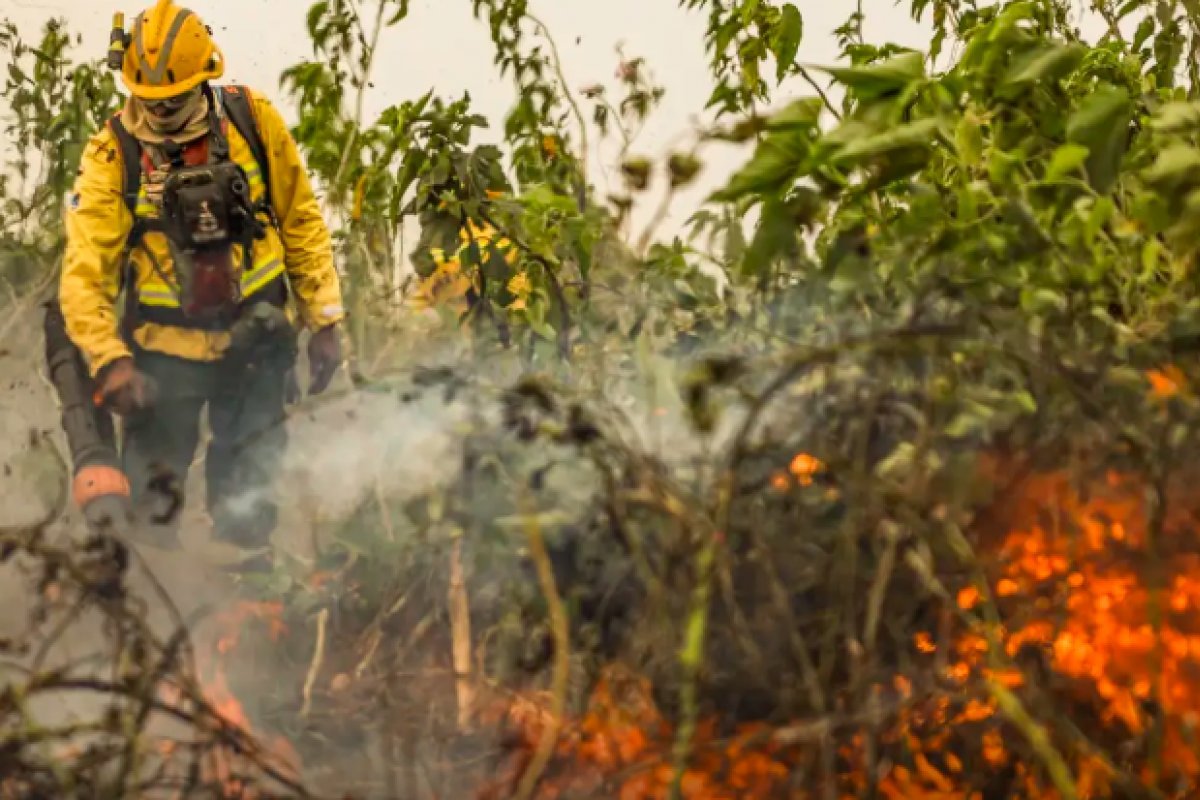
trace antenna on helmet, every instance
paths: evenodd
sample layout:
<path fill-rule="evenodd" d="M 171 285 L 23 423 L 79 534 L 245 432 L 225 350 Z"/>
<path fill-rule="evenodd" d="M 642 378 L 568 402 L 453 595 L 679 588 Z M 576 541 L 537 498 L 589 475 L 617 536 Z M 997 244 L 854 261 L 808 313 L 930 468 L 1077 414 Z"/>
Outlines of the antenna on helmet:
<path fill-rule="evenodd" d="M 110 70 L 117 71 L 121 69 L 123 63 L 125 51 L 131 41 L 131 37 L 124 29 L 124 14 L 116 11 L 113 16 L 112 29 L 110 33 L 110 42 L 107 55 L 107 65 Z"/>

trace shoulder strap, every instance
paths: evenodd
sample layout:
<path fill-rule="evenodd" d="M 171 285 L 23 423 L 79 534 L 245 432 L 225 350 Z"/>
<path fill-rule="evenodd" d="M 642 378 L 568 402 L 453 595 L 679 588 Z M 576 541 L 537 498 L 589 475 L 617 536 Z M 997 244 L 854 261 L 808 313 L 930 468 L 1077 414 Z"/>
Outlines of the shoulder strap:
<path fill-rule="evenodd" d="M 251 152 L 259 166 L 264 184 L 266 204 L 268 208 L 273 210 L 273 205 L 271 200 L 270 165 L 253 110 L 248 90 L 243 86 L 232 85 L 218 88 L 223 110 L 241 135 L 249 145 Z"/>
<path fill-rule="evenodd" d="M 142 148 L 137 139 L 125 129 L 118 113 L 110 119 L 109 126 L 115 137 L 123 167 L 122 198 L 130 213 L 136 221 L 136 210 L 141 183 L 141 164 Z"/>
<path fill-rule="evenodd" d="M 142 166 L 142 148 L 139 142 L 123 125 L 119 111 L 110 119 L 109 126 L 114 135 L 122 164 L 122 199 L 132 218 L 131 230 L 127 236 L 119 280 L 119 285 L 125 296 L 120 318 L 119 330 L 127 345 L 132 346 L 132 332 L 137 326 L 137 294 L 132 265 L 128 258 L 129 252 L 139 244 L 145 232 L 145 222 L 136 215 L 141 184 Z"/>

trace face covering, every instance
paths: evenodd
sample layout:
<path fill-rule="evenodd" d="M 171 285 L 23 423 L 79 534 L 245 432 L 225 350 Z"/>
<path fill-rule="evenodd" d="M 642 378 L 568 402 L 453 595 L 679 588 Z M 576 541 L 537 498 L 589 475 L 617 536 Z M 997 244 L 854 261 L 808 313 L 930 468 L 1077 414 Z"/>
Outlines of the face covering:
<path fill-rule="evenodd" d="M 167 116 L 159 116 L 151 113 L 146 102 L 136 97 L 131 97 L 124 107 L 121 121 L 134 137 L 143 142 L 158 144 L 169 138 L 183 145 L 208 133 L 208 122 L 209 104 L 207 98 L 198 87 L 190 93 L 185 103 Z"/>

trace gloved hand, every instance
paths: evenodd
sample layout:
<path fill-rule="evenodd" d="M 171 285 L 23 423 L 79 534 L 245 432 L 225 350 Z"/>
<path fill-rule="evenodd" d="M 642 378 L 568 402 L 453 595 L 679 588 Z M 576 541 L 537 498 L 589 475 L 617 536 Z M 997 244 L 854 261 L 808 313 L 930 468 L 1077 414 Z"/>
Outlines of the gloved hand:
<path fill-rule="evenodd" d="M 309 395 L 316 395 L 321 393 L 327 388 L 342 360 L 342 349 L 337 325 L 330 325 L 313 333 L 310 338 L 307 351 L 309 363 L 310 378 Z"/>
<path fill-rule="evenodd" d="M 137 370 L 131 357 L 124 357 L 118 359 L 105 367 L 99 376 L 99 385 L 97 393 L 100 403 L 119 415 L 126 416 L 137 410 L 148 407 L 152 403 L 153 387 L 149 378 Z"/>

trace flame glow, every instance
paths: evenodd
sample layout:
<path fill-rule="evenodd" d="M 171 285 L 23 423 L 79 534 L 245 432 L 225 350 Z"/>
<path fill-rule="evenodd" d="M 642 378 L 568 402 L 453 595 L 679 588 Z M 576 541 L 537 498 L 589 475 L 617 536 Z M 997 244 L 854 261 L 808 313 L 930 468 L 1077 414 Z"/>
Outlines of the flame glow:
<path fill-rule="evenodd" d="M 963 585 L 953 596 L 968 620 L 944 643 L 927 630 L 916 633 L 911 644 L 918 674 L 934 676 L 918 692 L 905 674 L 874 688 L 881 705 L 891 712 L 870 745 L 883 772 L 869 782 L 865 732 L 839 737 L 835 781 L 838 800 L 862 796 L 871 783 L 887 800 L 976 800 L 996 796 L 1034 800 L 1058 800 L 1064 796 L 1044 768 L 1039 747 L 1059 753 L 1076 796 L 1084 800 L 1123 796 L 1112 754 L 1123 753 L 1124 781 L 1158 789 L 1162 798 L 1200 797 L 1196 722 L 1200 704 L 1200 523 L 1178 502 L 1156 521 L 1145 483 L 1111 472 L 1083 490 L 1060 472 L 1027 477 L 1005 504 L 1001 535 L 983 556 L 989 567 L 987 586 Z M 601 681 L 583 718 L 567 724 L 558 745 L 556 765 L 535 796 L 547 800 L 598 792 L 620 798 L 667 798 L 672 774 L 673 729 L 654 706 L 646 680 L 626 677 Z M 828 796 L 824 789 L 791 783 L 801 764 L 812 764 L 814 745 L 786 746 L 778 731 L 750 725 L 719 741 L 711 719 L 696 732 L 692 759 L 682 781 L 682 796 L 699 800 L 788 797 L 805 800 Z M 802 453 L 771 479 L 776 492 L 809 484 L 821 463 Z M 508 716 L 532 751 L 544 722 L 543 712 L 511 706 Z M 1037 746 L 1013 725 L 1013 699 L 1025 709 Z M 510 775 L 480 791 L 480 800 L 503 797 Z M 1071 718 L 1078 732 L 1047 728 L 1057 716 Z M 989 629 L 985 609 L 993 601 L 1001 623 Z M 1050 692 L 1054 706 L 1049 708 L 1025 692 Z M 536 710 L 549 706 L 527 697 Z"/>
<path fill-rule="evenodd" d="M 229 685 L 229 657 L 236 651 L 242 636 L 250 630 L 249 623 L 252 619 L 264 627 L 269 641 L 278 642 L 288 632 L 282 620 L 282 604 L 277 602 L 255 602 L 241 601 L 217 616 L 214 621 L 218 634 L 212 652 L 200 659 L 199 668 L 202 687 L 207 701 L 224 723 L 250 735 L 255 735 L 243 705 Z M 228 754 L 218 754 L 215 769 L 217 774 L 209 777 L 223 787 L 223 795 L 226 800 L 251 800 L 255 795 L 231 770 Z M 300 760 L 290 742 L 284 736 L 275 736 L 264 743 L 276 760 L 281 762 L 294 774 L 298 773 Z"/>
<path fill-rule="evenodd" d="M 782 728 L 753 724 L 719 732 L 716 719 L 700 721 L 680 783 L 681 796 L 695 800 L 786 797 L 802 800 L 863 797 L 872 789 L 885 800 L 980 800 L 997 797 L 1032 800 L 1061 800 L 1066 783 L 1080 800 L 1126 797 L 1131 782 L 1171 800 L 1200 796 L 1196 727 L 1200 696 L 1200 523 L 1183 501 L 1154 505 L 1145 482 L 1111 472 L 1080 487 L 1057 471 L 1025 478 L 974 533 L 986 579 L 954 586 L 945 629 L 915 631 L 909 648 L 912 667 L 872 687 L 879 722 L 807 720 Z M 558 743 L 533 796 L 541 800 L 600 795 L 626 800 L 667 798 L 675 775 L 675 729 L 653 700 L 649 680 L 613 664 L 606 669 L 581 717 L 560 721 Z M 551 697 L 533 693 L 485 704 L 475 722 L 516 732 L 515 758 L 473 795 L 478 800 L 509 798 L 550 723 Z M 279 605 L 242 603 L 226 614 L 203 681 L 210 700 L 229 723 L 250 730 L 245 711 L 228 684 L 225 661 L 252 620 L 274 641 L 285 634 Z M 775 491 L 803 490 L 825 466 L 802 453 L 771 478 Z M 276 742 L 291 764 L 299 764 L 285 741 Z M 227 798 L 244 797 L 232 780 L 226 787 Z"/>

